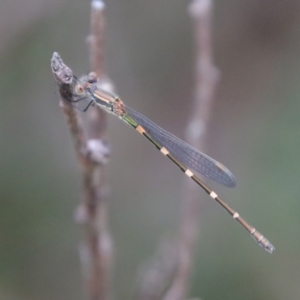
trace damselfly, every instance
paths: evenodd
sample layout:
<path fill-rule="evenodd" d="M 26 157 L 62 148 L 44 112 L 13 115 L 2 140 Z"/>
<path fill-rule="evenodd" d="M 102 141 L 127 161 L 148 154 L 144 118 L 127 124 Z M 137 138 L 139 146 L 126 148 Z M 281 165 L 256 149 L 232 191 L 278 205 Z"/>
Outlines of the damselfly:
<path fill-rule="evenodd" d="M 211 198 L 215 200 L 235 219 L 247 230 L 258 244 L 271 254 L 276 248 L 260 233 L 227 204 L 211 189 L 198 178 L 193 172 L 193 170 L 219 183 L 228 187 L 234 187 L 236 183 L 233 175 L 225 166 L 194 148 L 168 132 L 164 130 L 141 114 L 133 110 L 124 104 L 118 96 L 98 88 L 97 83 L 97 74 L 93 72 L 86 76 L 82 77 L 75 86 L 74 90 L 79 99 L 73 101 L 75 102 L 87 97 L 90 101 L 84 111 L 86 111 L 91 104 L 95 104 L 110 113 L 116 116 L 134 128 L 138 132 L 149 140 L 162 154 L 166 156 L 174 163 L 189 177 L 201 187 Z"/>

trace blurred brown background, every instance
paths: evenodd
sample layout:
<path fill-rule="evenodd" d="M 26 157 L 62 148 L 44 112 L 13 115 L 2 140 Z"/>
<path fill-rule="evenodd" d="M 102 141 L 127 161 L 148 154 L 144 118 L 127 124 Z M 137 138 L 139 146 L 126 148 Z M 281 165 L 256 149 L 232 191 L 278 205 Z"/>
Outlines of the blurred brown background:
<path fill-rule="evenodd" d="M 215 61 L 221 72 L 221 76 L 209 129 L 208 154 L 228 166 L 236 176 L 238 184 L 235 189 L 227 189 L 210 182 L 211 186 L 244 217 L 273 242 L 277 250 L 271 255 L 259 248 L 231 218 L 199 188 L 199 199 L 203 202 L 200 220 L 200 233 L 195 255 L 190 296 L 205 299 L 257 299 L 299 299 L 300 295 L 300 86 L 300 1 L 216 0 L 214 11 L 214 41 Z M 0 90 L 1 94 L 0 129 L 0 300 L 52 299 L 79 300 L 84 295 L 77 252 L 80 230 L 72 218 L 81 193 L 80 178 L 71 139 L 58 103 L 58 94 L 50 69 L 50 57 L 57 50 L 78 76 L 89 71 L 88 53 L 85 39 L 89 31 L 89 1 L 69 0 L 0 1 Z M 107 0 L 106 70 L 117 86 L 118 93 L 128 105 L 141 112 L 169 131 L 183 138 L 191 109 L 194 92 L 195 50 L 193 36 L 193 24 L 187 12 L 188 1 L 170 0 L 163 1 Z M 109 136 L 112 146 L 111 162 L 109 166 L 110 188 L 110 223 L 115 246 L 114 281 L 114 295 L 120 299 L 130 299 L 140 266 L 152 256 L 162 238 L 175 235 L 177 231 L 184 175 L 135 132 L 115 118 L 109 116 Z"/>

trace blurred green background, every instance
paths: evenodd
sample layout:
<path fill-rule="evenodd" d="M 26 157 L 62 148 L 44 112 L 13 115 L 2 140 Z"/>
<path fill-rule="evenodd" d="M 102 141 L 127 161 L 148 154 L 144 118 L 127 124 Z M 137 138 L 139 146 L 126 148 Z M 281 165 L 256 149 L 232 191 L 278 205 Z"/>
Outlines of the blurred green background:
<path fill-rule="evenodd" d="M 238 186 L 234 189 L 227 189 L 213 183 L 208 182 L 228 203 L 274 243 L 276 250 L 272 256 L 259 248 L 246 232 L 199 188 L 199 200 L 203 202 L 199 223 L 199 238 L 195 251 L 190 296 L 213 300 L 300 299 L 300 58 L 300 1 L 246 0 L 216 0 L 214 10 L 214 47 L 215 61 L 221 72 L 221 78 L 214 104 L 206 153 L 223 163 L 236 175 Z M 80 228 L 73 220 L 73 213 L 80 199 L 81 187 L 80 177 L 71 138 L 58 102 L 59 97 L 50 69 L 50 58 L 56 50 L 78 76 L 89 71 L 88 53 L 85 39 L 89 31 L 89 1 L 69 0 L 0 1 L 0 90 L 1 96 L 0 123 L 0 300 L 53 299 L 78 300 L 83 298 L 84 290 L 77 250 L 80 237 Z M 161 1 L 111 0 L 107 3 L 106 70 L 116 85 L 118 93 L 125 102 L 177 136 L 183 138 L 193 102 L 195 63 L 195 46 L 192 22 L 187 12 L 188 1 L 170 0 Z M 176 236 L 179 221 L 184 175 L 135 132 L 113 117 L 109 117 L 109 137 L 113 148 L 109 168 L 110 198 L 110 224 L 115 246 L 114 282 L 114 296 L 119 299 L 130 299 L 140 266 L 155 254 L 159 241 L 166 236 Z"/>

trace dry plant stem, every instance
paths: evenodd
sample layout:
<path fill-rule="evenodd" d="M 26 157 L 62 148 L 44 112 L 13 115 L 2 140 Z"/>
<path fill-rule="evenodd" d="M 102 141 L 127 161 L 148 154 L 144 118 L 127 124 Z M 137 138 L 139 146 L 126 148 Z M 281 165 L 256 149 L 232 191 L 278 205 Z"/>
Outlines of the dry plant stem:
<path fill-rule="evenodd" d="M 70 132 L 73 139 L 76 153 L 82 167 L 83 167 L 87 164 L 85 152 L 87 152 L 86 144 L 86 140 L 83 133 L 82 122 L 80 117 L 74 109 L 70 104 L 73 98 L 72 91 L 73 72 L 69 67 L 64 64 L 58 53 L 54 52 L 51 61 L 51 66 L 54 77 L 58 85 L 61 98 L 60 106 L 61 106 L 66 117 Z"/>
<path fill-rule="evenodd" d="M 91 257 L 85 257 L 83 261 L 88 258 L 90 270 L 87 275 L 88 283 L 88 295 L 91 300 L 107 300 L 111 298 L 111 268 L 113 252 L 112 239 L 109 231 L 108 222 L 108 208 L 105 200 L 107 188 L 106 175 L 106 169 L 104 164 L 98 164 L 93 167 L 92 181 L 94 186 L 94 204 L 95 202 L 93 221 L 95 227 L 93 231 L 86 230 L 85 235 L 86 246 L 91 246 L 86 253 L 90 253 Z M 90 69 L 98 74 L 100 78 L 104 75 L 103 63 L 104 51 L 103 45 L 104 37 L 104 10 L 105 6 L 103 1 L 93 0 L 91 3 L 91 31 L 88 38 L 90 57 Z M 90 141 L 98 141 L 100 145 L 105 145 L 104 141 L 106 133 L 106 117 L 105 112 L 96 107 L 88 109 L 87 128 L 87 134 Z"/>
<path fill-rule="evenodd" d="M 90 34 L 87 39 L 89 47 L 90 59 L 90 66 L 91 70 L 97 73 L 99 77 L 100 81 L 104 76 L 104 64 L 103 60 L 104 54 L 104 34 L 105 26 L 104 13 L 105 5 L 103 1 L 95 0 L 91 0 L 91 23 Z M 106 114 L 103 110 L 98 108 L 94 109 L 91 109 L 88 111 L 89 115 L 89 128 L 88 133 L 91 138 L 101 139 L 105 136 L 107 119 Z"/>
<path fill-rule="evenodd" d="M 164 239 L 153 259 L 143 267 L 138 277 L 138 281 L 137 290 L 133 299 L 146 300 L 161 300 L 166 291 L 170 285 L 173 279 L 172 275 L 174 275 L 176 271 L 177 265 L 177 247 L 175 247 L 174 243 Z"/>
<path fill-rule="evenodd" d="M 213 63 L 212 43 L 211 38 L 212 0 L 194 0 L 190 5 L 189 12 L 194 21 L 195 27 L 195 36 L 197 48 L 196 91 L 194 109 L 187 129 L 186 138 L 187 142 L 196 148 L 205 151 L 204 146 L 204 141 L 208 123 L 211 113 L 211 109 L 218 77 L 218 73 Z M 188 181 L 184 192 L 182 221 L 181 222 L 179 241 L 179 246 L 178 268 L 172 286 L 166 294 L 164 300 L 180 300 L 185 299 L 187 291 L 191 268 L 192 263 L 194 246 L 197 239 L 199 229 L 198 222 L 201 204 L 199 200 L 199 191 L 195 184 Z"/>
<path fill-rule="evenodd" d="M 99 229 L 99 224 L 100 214 L 100 209 L 101 191 L 100 186 L 94 184 L 95 170 L 100 163 L 93 160 L 89 149 L 87 140 L 84 134 L 82 125 L 82 121 L 78 113 L 74 109 L 71 103 L 73 95 L 72 84 L 73 77 L 72 70 L 63 63 L 58 53 L 54 53 L 51 61 L 51 65 L 54 76 L 59 88 L 61 99 L 61 106 L 68 123 L 70 132 L 74 142 L 74 146 L 81 169 L 83 184 L 83 192 L 82 203 L 79 207 L 76 220 L 84 225 L 84 239 L 81 245 L 80 253 L 84 271 L 88 295 L 89 299 L 95 300 L 108 299 L 107 294 L 107 285 L 103 286 L 106 276 L 106 264 L 102 262 L 107 260 L 107 252 L 110 252 L 109 243 L 109 235 L 104 231 Z"/>
<path fill-rule="evenodd" d="M 103 1 L 96 0 L 91 0 L 91 31 L 90 35 L 87 40 L 88 40 L 90 53 L 90 65 L 93 70 L 101 77 L 103 76 L 104 72 L 104 66 L 103 68 L 104 62 L 103 58 L 104 56 L 104 33 L 105 27 L 104 10 L 105 6 Z"/>

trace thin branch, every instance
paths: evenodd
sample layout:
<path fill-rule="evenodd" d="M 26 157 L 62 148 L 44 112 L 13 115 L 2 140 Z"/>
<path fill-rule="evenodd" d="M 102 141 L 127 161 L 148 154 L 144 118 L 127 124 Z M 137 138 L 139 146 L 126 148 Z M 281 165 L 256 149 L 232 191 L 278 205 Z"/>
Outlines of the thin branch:
<path fill-rule="evenodd" d="M 110 298 L 110 285 L 112 253 L 112 240 L 108 228 L 108 212 L 106 199 L 108 189 L 106 184 L 105 165 L 110 152 L 105 141 L 106 121 L 104 113 L 95 107 L 88 110 L 87 127 L 87 137 L 86 147 L 88 150 L 88 164 L 82 167 L 84 191 L 83 200 L 77 211 L 77 220 L 84 224 L 84 237 L 80 249 L 80 255 L 86 283 L 88 298 L 92 300 L 106 300 Z M 98 75 L 103 75 L 103 26 L 104 22 L 103 17 L 104 3 L 101 1 L 91 1 L 91 36 L 89 37 L 90 45 L 90 53 L 91 69 L 98 72 Z"/>
<path fill-rule="evenodd" d="M 104 13 L 105 5 L 102 0 L 91 0 L 91 8 L 90 35 L 86 38 L 89 46 L 90 67 L 92 71 L 96 72 L 99 78 L 99 86 L 104 79 L 104 42 L 105 20 Z M 89 110 L 89 128 L 88 133 L 91 137 L 101 139 L 105 136 L 107 120 L 106 115 L 104 111 L 97 108 Z"/>
<path fill-rule="evenodd" d="M 207 130 L 207 124 L 210 118 L 212 104 L 218 79 L 218 72 L 213 63 L 212 43 L 211 38 L 212 0 L 195 0 L 190 4 L 189 13 L 194 20 L 195 28 L 195 36 L 197 48 L 196 77 L 196 91 L 194 107 L 191 119 L 188 125 L 186 135 L 186 140 L 196 148 L 203 150 L 204 146 L 205 134 Z M 186 189 L 184 193 L 182 217 L 179 240 L 179 251 L 177 272 L 174 279 L 173 284 L 165 296 L 164 300 L 180 300 L 185 299 L 188 288 L 188 284 L 192 265 L 193 253 L 199 230 L 198 222 L 201 205 L 201 201 L 199 201 L 199 193 L 196 185 L 188 181 L 186 185 Z"/>
<path fill-rule="evenodd" d="M 86 140 L 83 132 L 82 121 L 80 117 L 74 109 L 71 103 L 73 99 L 73 91 L 72 87 L 73 77 L 73 73 L 71 69 L 66 65 L 65 65 L 60 56 L 57 52 L 54 52 L 51 61 L 51 66 L 54 77 L 58 85 L 61 98 L 60 105 L 62 108 L 68 123 L 70 132 L 74 142 L 75 151 L 82 168 L 87 168 L 88 163 L 87 154 Z"/>
<path fill-rule="evenodd" d="M 88 297 L 92 300 L 107 300 L 111 298 L 111 270 L 113 251 L 112 239 L 109 231 L 108 220 L 108 209 L 106 200 L 108 189 L 106 179 L 106 171 L 105 164 L 93 164 L 93 171 L 91 175 L 90 182 L 93 186 L 93 219 L 91 220 L 93 224 L 93 228 L 86 228 L 83 242 L 82 261 L 87 268 L 86 276 Z M 96 72 L 100 78 L 103 77 L 104 71 L 103 66 L 104 48 L 103 50 L 104 30 L 104 11 L 105 5 L 103 1 L 93 0 L 91 3 L 91 32 L 88 38 L 90 55 L 90 69 Z M 87 126 L 88 144 L 90 150 L 97 156 L 92 159 L 104 158 L 108 156 L 110 151 L 107 146 L 106 137 L 106 129 L 107 125 L 105 112 L 96 107 L 88 110 Z M 100 152 L 100 157 L 97 157 Z"/>
<path fill-rule="evenodd" d="M 104 40 L 105 22 L 104 13 L 105 5 L 102 0 L 92 0 L 91 3 L 91 29 L 90 27 L 91 32 L 87 40 L 89 44 L 90 58 L 90 65 L 93 71 L 97 73 L 100 78 L 104 75 Z"/>
<path fill-rule="evenodd" d="M 75 217 L 76 221 L 83 225 L 83 235 L 80 247 L 80 255 L 88 297 L 91 300 L 108 300 L 111 296 L 111 265 L 113 252 L 112 241 L 108 228 L 108 213 L 107 204 L 105 200 L 108 188 L 106 183 L 105 166 L 109 154 L 109 150 L 105 141 L 106 127 L 106 118 L 104 112 L 99 109 L 90 109 L 88 113 L 87 124 L 87 137 L 85 136 L 82 124 L 82 120 L 71 104 L 72 100 L 72 85 L 73 77 L 72 70 L 64 64 L 58 53 L 54 53 L 51 61 L 51 65 L 54 76 L 58 84 L 61 97 L 61 105 L 65 116 L 69 125 L 69 129 L 74 142 L 74 146 L 81 169 L 83 184 L 83 194 L 82 201 L 77 210 Z M 100 77 L 104 75 L 103 64 L 104 8 L 104 1 L 94 0 L 91 3 L 91 33 L 88 39 L 90 44 L 90 55 L 91 69 L 97 72 Z"/>
<path fill-rule="evenodd" d="M 89 299 L 94 300 L 105 300 L 110 298 L 111 265 L 112 257 L 112 240 L 108 228 L 108 219 L 107 204 L 104 200 L 107 193 L 105 178 L 105 165 L 109 151 L 104 140 L 106 125 L 105 114 L 98 109 L 90 109 L 87 124 L 87 131 L 88 139 L 83 134 L 82 121 L 71 105 L 70 101 L 72 97 L 72 74 L 71 78 L 67 84 L 59 84 L 60 92 L 63 98 L 62 107 L 68 121 L 70 131 L 74 140 L 75 148 L 81 167 L 84 193 L 82 203 L 79 207 L 76 214 L 76 220 L 84 225 L 84 233 L 80 248 L 80 255 Z M 91 55 L 92 69 L 103 75 L 103 38 L 104 26 L 103 15 L 104 3 L 101 1 L 92 1 L 91 8 L 91 44 Z M 57 55 L 56 53 L 53 60 L 57 61 Z M 66 67 L 65 65 L 60 67 L 63 71 Z"/>
<path fill-rule="evenodd" d="M 105 163 L 108 150 L 105 146 L 99 148 L 100 141 L 97 146 L 85 137 L 81 119 L 78 113 L 76 112 L 71 104 L 72 98 L 72 88 L 73 74 L 71 69 L 64 64 L 58 53 L 54 53 L 51 60 L 51 65 L 54 76 L 59 88 L 61 99 L 60 104 L 68 123 L 70 132 L 74 142 L 74 146 L 81 169 L 83 184 L 83 193 L 82 202 L 77 211 L 75 220 L 82 224 L 84 229 L 84 235 L 80 250 L 81 260 L 85 277 L 89 299 L 93 300 L 108 299 L 108 291 L 107 274 L 111 274 L 107 270 L 107 265 L 110 266 L 111 248 L 111 242 L 110 237 L 106 229 L 102 211 L 100 208 L 103 195 L 103 188 L 99 185 L 95 184 L 95 176 L 97 168 Z"/>
<path fill-rule="evenodd" d="M 153 259 L 142 268 L 138 275 L 138 282 L 136 291 L 134 299 L 141 300 L 161 300 L 163 296 L 172 283 L 173 277 L 176 272 L 177 264 L 177 247 L 175 247 L 174 242 L 167 241 L 164 239 Z"/>

